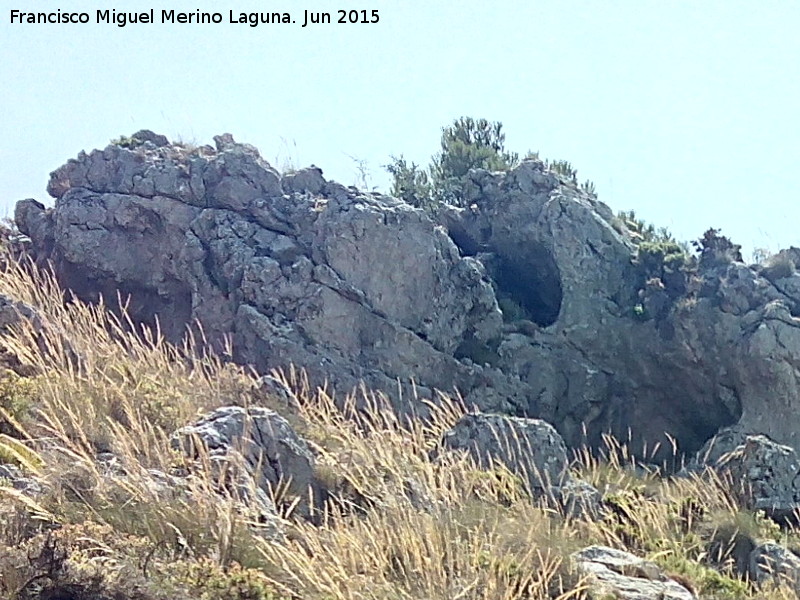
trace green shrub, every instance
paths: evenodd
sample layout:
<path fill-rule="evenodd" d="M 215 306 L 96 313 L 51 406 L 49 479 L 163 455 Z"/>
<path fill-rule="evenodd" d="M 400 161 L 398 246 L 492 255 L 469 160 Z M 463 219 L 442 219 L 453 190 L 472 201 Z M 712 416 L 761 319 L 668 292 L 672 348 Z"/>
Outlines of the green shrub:
<path fill-rule="evenodd" d="M 427 173 L 412 162 L 410 166 L 402 156 L 398 157 L 393 156 L 391 164 L 385 165 L 386 170 L 393 176 L 392 186 L 390 190 L 391 195 L 419 208 L 429 209 L 433 207 L 432 190 Z"/>
<path fill-rule="evenodd" d="M 441 152 L 434 156 L 430 169 L 435 201 L 456 205 L 463 205 L 462 199 L 467 176 L 471 169 L 485 169 L 491 171 L 507 171 L 518 163 L 518 154 L 506 152 L 504 146 L 505 138 L 501 122 L 490 122 L 485 119 L 475 119 L 468 117 L 460 117 L 450 126 L 443 129 L 441 139 Z"/>
<path fill-rule="evenodd" d="M 21 377 L 11 370 L 6 370 L 0 374 L 0 433 L 12 435 L 18 434 L 18 424 L 25 422 L 37 397 L 37 385 L 34 379 Z"/>
<path fill-rule="evenodd" d="M 638 245 L 635 263 L 639 269 L 641 279 L 644 283 L 639 292 L 639 299 L 646 297 L 651 291 L 658 289 L 666 291 L 670 298 L 674 299 L 686 292 L 688 281 L 694 268 L 693 260 L 686 252 L 682 245 L 673 240 L 662 239 L 657 241 L 643 241 Z M 648 286 L 647 282 L 657 282 L 658 286 Z M 636 316 L 642 317 L 643 313 L 638 312 Z"/>
<path fill-rule="evenodd" d="M 741 246 L 733 243 L 730 239 L 725 236 L 721 235 L 719 229 L 709 228 L 699 240 L 692 241 L 692 245 L 700 255 L 700 264 L 704 266 L 720 266 L 728 264 L 732 262 L 742 262 Z"/>
<path fill-rule="evenodd" d="M 188 588 L 191 597 L 200 600 L 279 600 L 280 596 L 276 592 L 264 573 L 255 569 L 247 569 L 235 564 L 225 570 L 209 559 L 202 559 L 197 561 L 189 562 L 182 561 L 172 565 L 169 572 L 172 583 L 176 583 Z"/>
<path fill-rule="evenodd" d="M 657 557 L 653 561 L 667 570 L 670 575 L 679 575 L 675 579 L 685 579 L 691 582 L 693 588 L 698 592 L 700 597 L 707 597 L 719 600 L 743 600 L 750 597 L 748 584 L 737 577 L 725 574 L 694 560 L 690 560 L 678 553 L 662 555 Z"/>
<path fill-rule="evenodd" d="M 655 277 L 660 277 L 663 273 L 664 268 L 675 270 L 682 268 L 687 263 L 688 257 L 681 246 L 675 241 L 645 241 L 639 244 L 637 252 L 637 263 L 643 267 L 648 275 Z"/>
<path fill-rule="evenodd" d="M 122 135 L 117 138 L 110 140 L 110 144 L 122 147 L 128 149 L 133 149 L 141 145 L 141 141 L 134 137 Z"/>
<path fill-rule="evenodd" d="M 501 123 L 467 117 L 461 117 L 443 129 L 440 141 L 441 151 L 434 155 L 429 166 L 424 169 L 414 163 L 410 163 L 402 156 L 392 158 L 392 162 L 384 167 L 392 176 L 391 194 L 415 206 L 430 210 L 443 203 L 458 206 L 467 206 L 471 183 L 468 175 L 472 169 L 483 169 L 489 171 L 507 171 L 519 164 L 519 154 L 505 150 L 505 136 Z M 576 169 L 566 160 L 546 161 L 544 166 L 589 194 L 596 195 L 594 183 L 588 180 L 579 186 Z M 539 159 L 538 152 L 528 152 L 526 159 Z"/>
<path fill-rule="evenodd" d="M 614 225 L 618 232 L 623 233 L 627 232 L 633 239 L 637 243 L 645 242 L 662 243 L 674 243 L 680 245 L 685 253 L 688 253 L 688 248 L 678 242 L 672 233 L 665 227 L 657 227 L 652 224 L 645 221 L 637 216 L 634 210 L 622 211 L 617 213 Z"/>

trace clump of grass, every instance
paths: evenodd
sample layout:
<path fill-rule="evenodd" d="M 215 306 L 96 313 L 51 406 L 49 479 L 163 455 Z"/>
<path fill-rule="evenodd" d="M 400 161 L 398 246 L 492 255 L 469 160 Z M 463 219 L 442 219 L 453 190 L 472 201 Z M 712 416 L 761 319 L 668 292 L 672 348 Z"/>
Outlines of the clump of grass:
<path fill-rule="evenodd" d="M 761 269 L 761 274 L 771 282 L 775 282 L 781 279 L 790 277 L 796 273 L 796 266 L 791 256 L 787 253 L 780 252 L 766 259 Z"/>
<path fill-rule="evenodd" d="M 191 336 L 181 348 L 167 344 L 159 331 L 139 328 L 130 321 L 123 303 L 116 314 L 102 304 L 91 306 L 73 299 L 65 303 L 64 294 L 51 273 L 34 269 L 27 265 L 11 264 L 0 282 L 0 292 L 34 306 L 40 316 L 40 323 L 25 322 L 2 338 L 3 347 L 43 375 L 33 380 L 34 390 L 25 397 L 38 397 L 39 423 L 48 429 L 64 433 L 87 450 L 111 450 L 114 423 L 132 432 L 131 441 L 144 458 L 160 445 L 158 438 L 193 419 L 201 412 L 226 404 L 247 402 L 253 378 L 243 369 L 225 363 L 215 356 L 203 352 Z"/>

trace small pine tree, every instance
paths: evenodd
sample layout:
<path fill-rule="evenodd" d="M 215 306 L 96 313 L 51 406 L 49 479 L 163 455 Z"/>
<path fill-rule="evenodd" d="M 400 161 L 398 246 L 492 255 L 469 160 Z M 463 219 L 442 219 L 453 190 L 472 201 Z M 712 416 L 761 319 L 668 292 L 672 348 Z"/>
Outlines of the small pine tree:
<path fill-rule="evenodd" d="M 431 209 L 442 203 L 465 207 L 470 169 L 484 169 L 490 171 L 508 171 L 519 163 L 519 155 L 505 150 L 505 136 L 501 123 L 467 117 L 461 117 L 442 129 L 440 152 L 433 156 L 430 166 L 426 170 L 413 163 L 409 163 L 402 157 L 392 157 L 392 162 L 384 167 L 393 177 L 391 194 L 417 207 Z M 588 180 L 578 186 L 577 170 L 566 160 L 545 161 L 545 166 L 592 196 L 596 196 L 595 184 Z M 525 159 L 539 159 L 539 152 L 528 152 Z"/>
<path fill-rule="evenodd" d="M 450 126 L 443 129 L 441 140 L 441 152 L 434 156 L 431 168 L 431 175 L 434 200 L 461 206 L 465 179 L 470 170 L 479 168 L 494 171 L 507 171 L 519 162 L 518 154 L 506 152 L 504 147 L 505 139 L 501 122 L 490 122 L 485 119 L 473 119 L 469 117 L 460 117 Z"/>
<path fill-rule="evenodd" d="M 704 266 L 718 266 L 730 264 L 732 262 L 742 262 L 741 246 L 733 243 L 730 239 L 720 233 L 719 229 L 710 228 L 704 232 L 703 237 L 691 242 L 695 249 L 700 255 L 700 264 Z"/>
<path fill-rule="evenodd" d="M 398 157 L 392 156 L 392 163 L 385 165 L 386 170 L 393 176 L 392 186 L 390 190 L 391 195 L 419 208 L 429 209 L 433 206 L 432 191 L 428 176 L 425 170 L 420 169 L 417 164 L 412 162 L 410 166 L 402 155 Z"/>

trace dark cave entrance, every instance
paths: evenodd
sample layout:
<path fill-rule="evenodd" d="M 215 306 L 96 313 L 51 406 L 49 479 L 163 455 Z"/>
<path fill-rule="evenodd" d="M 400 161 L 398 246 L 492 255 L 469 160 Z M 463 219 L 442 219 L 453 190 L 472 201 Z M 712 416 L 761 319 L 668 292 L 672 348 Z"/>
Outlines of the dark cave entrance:
<path fill-rule="evenodd" d="M 558 319 L 563 298 L 563 293 L 559 271 L 551 252 L 540 245 L 532 244 L 516 251 L 495 255 L 491 270 L 491 274 L 497 289 L 497 297 L 506 321 L 527 319 L 543 327 L 551 325 Z"/>

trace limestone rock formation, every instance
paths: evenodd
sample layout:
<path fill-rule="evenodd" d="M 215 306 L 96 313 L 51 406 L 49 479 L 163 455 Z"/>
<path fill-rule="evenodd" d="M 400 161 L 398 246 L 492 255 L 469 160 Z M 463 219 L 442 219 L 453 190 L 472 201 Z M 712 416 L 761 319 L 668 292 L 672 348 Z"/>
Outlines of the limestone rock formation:
<path fill-rule="evenodd" d="M 160 328 L 170 339 L 178 340 L 195 320 L 200 322 L 207 340 L 221 348 L 226 335 L 233 338 L 237 359 L 263 370 L 294 363 L 307 369 L 314 381 L 347 391 L 362 381 L 386 391 L 413 393 L 412 378 L 423 392 L 432 387 L 451 391 L 457 385 L 466 391 L 482 389 L 481 403 L 524 403 L 524 385 L 494 369 L 463 363 L 452 356 L 465 336 L 483 341 L 497 334 L 502 321 L 490 283 L 477 259 L 461 257 L 444 230 L 422 212 L 392 198 L 366 195 L 325 180 L 318 169 L 307 169 L 281 178 L 252 147 L 234 143 L 229 136 L 218 136 L 216 149 L 156 145 L 146 140 L 131 148 L 113 145 L 71 161 L 53 173 L 49 189 L 57 198 L 55 209 L 46 210 L 33 201 L 21 201 L 15 214 L 22 231 L 31 237 L 36 257 L 52 260 L 61 282 L 90 301 L 102 294 L 113 304 L 118 294 L 131 299 L 130 310 L 136 320 L 153 325 L 157 315 Z M 133 141 L 152 136 L 135 133 Z"/>
<path fill-rule="evenodd" d="M 787 251 L 777 263 L 754 269 L 736 261 L 736 253 L 706 261 L 691 281 L 669 272 L 655 278 L 634 261 L 635 244 L 623 228 L 616 227 L 610 209 L 533 159 L 503 174 L 472 170 L 464 208 L 445 207 L 434 216 L 385 195 L 364 193 L 326 180 L 316 166 L 281 176 L 253 148 L 226 135 L 215 137 L 216 146 L 186 147 L 149 132 L 138 132 L 128 139 L 71 160 L 52 174 L 48 190 L 57 199 L 51 210 L 32 200 L 19 202 L 15 215 L 20 230 L 31 238 L 31 251 L 40 262 L 51 261 L 61 282 L 86 299 L 128 297 L 134 319 L 158 326 L 173 341 L 199 321 L 206 340 L 221 349 L 231 337 L 235 358 L 263 372 L 292 363 L 307 369 L 313 382 L 345 393 L 361 381 L 390 395 L 402 408 L 424 413 L 426 406 L 413 400 L 458 389 L 467 404 L 491 412 L 541 418 L 553 424 L 569 445 L 599 445 L 604 431 L 632 441 L 635 450 L 662 444 L 662 458 L 671 454 L 666 433 L 676 440 L 680 452 L 694 452 L 723 426 L 736 425 L 748 433 L 766 433 L 781 444 L 800 445 L 800 418 L 793 408 L 800 400 L 800 254 Z"/>
<path fill-rule="evenodd" d="M 651 600 L 655 599 L 674 600 L 695 600 L 695 594 L 680 583 L 672 579 L 657 565 L 627 552 L 604 546 L 591 546 L 574 554 L 573 558 L 579 570 L 589 578 L 589 585 L 594 597 L 610 597 L 626 600 Z"/>
<path fill-rule="evenodd" d="M 800 507 L 800 460 L 794 448 L 776 443 L 765 435 L 738 435 L 734 432 L 726 431 L 711 439 L 698 454 L 690 469 L 697 471 L 707 466 L 718 472 L 725 480 L 730 481 L 737 492 L 742 505 L 752 510 L 762 510 L 777 521 L 797 519 L 797 511 Z"/>
<path fill-rule="evenodd" d="M 297 435 L 286 420 L 272 410 L 253 406 L 248 410 L 235 406 L 220 407 L 205 415 L 192 425 L 184 427 L 174 433 L 171 440 L 173 447 L 180 449 L 191 458 L 200 458 L 202 465 L 204 453 L 210 465 L 217 470 L 212 477 L 231 476 L 238 492 L 244 496 L 262 493 L 269 495 L 285 485 L 292 497 L 300 498 L 301 509 L 307 514 L 314 498 L 320 501 L 322 490 L 314 475 L 314 458 L 305 441 Z M 248 481 L 254 482 L 256 489 L 248 490 Z"/>
<path fill-rule="evenodd" d="M 564 441 L 551 425 L 541 420 L 509 417 L 501 415 L 475 414 L 465 414 L 445 435 L 442 441 L 442 447 L 449 450 L 466 450 L 480 467 L 489 468 L 496 464 L 504 465 L 513 473 L 524 479 L 534 498 L 546 498 L 570 514 L 597 514 L 599 510 L 600 493 L 590 485 L 572 477 L 569 472 L 570 461 Z"/>

